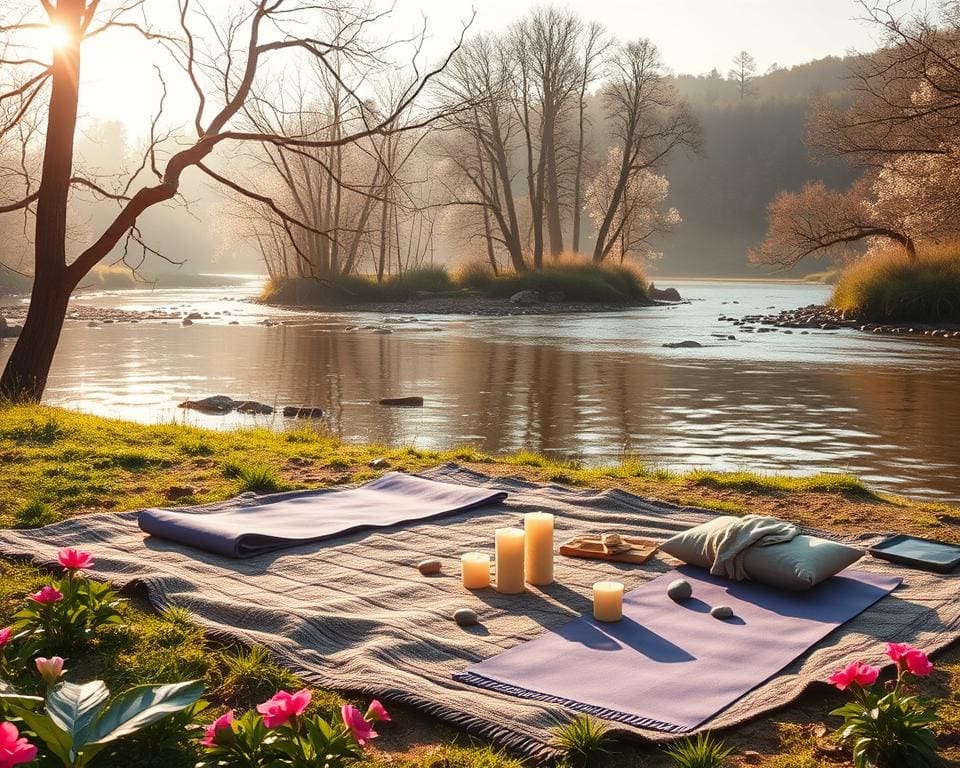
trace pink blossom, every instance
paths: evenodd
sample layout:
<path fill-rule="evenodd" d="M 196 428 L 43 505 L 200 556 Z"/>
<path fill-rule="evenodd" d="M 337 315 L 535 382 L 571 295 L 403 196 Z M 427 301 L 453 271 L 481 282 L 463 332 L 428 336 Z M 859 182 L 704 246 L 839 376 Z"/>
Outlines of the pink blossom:
<path fill-rule="evenodd" d="M 89 569 L 93 567 L 94 561 L 90 553 L 74 548 L 67 547 L 60 550 L 58 554 L 58 559 L 61 565 L 69 570 Z"/>
<path fill-rule="evenodd" d="M 365 719 L 371 722 L 391 721 L 391 717 L 379 700 L 373 699 L 370 704 L 365 715 Z"/>
<path fill-rule="evenodd" d="M 211 724 L 206 727 L 204 737 L 200 743 L 206 747 L 212 747 L 218 744 L 218 731 L 227 730 L 232 734 L 232 725 L 234 717 L 234 711 L 230 710 L 221 716 Z"/>
<path fill-rule="evenodd" d="M 10 641 L 12 637 L 13 631 L 11 627 L 7 627 L 0 630 L 0 649 L 7 645 Z"/>
<path fill-rule="evenodd" d="M 28 742 L 26 738 L 20 737 L 18 729 L 11 723 L 5 722 L 0 724 L 0 768 L 8 768 L 33 761 L 37 755 L 37 748 Z"/>
<path fill-rule="evenodd" d="M 263 716 L 264 724 L 269 728 L 276 728 L 287 722 L 292 718 L 302 715 L 309 705 L 311 700 L 311 693 L 305 689 L 293 694 L 281 690 L 269 700 L 257 706 L 256 711 Z"/>
<path fill-rule="evenodd" d="M 63 594 L 53 586 L 44 586 L 37 592 L 29 596 L 29 599 L 41 604 L 51 604 L 59 601 L 63 598 Z"/>
<path fill-rule="evenodd" d="M 887 654 L 890 659 L 896 663 L 900 662 L 908 652 L 915 650 L 912 646 L 906 643 L 887 643 Z"/>
<path fill-rule="evenodd" d="M 372 725 L 367 721 L 356 707 L 351 705 L 343 705 L 341 709 L 341 713 L 344 724 L 352 734 L 360 746 L 365 746 L 369 740 L 377 737 L 378 735 L 373 729 Z"/>
<path fill-rule="evenodd" d="M 36 668 L 46 684 L 49 686 L 53 686 L 63 673 L 64 659 L 58 656 L 51 657 L 53 658 L 37 657 L 35 660 Z"/>
<path fill-rule="evenodd" d="M 929 675 L 933 670 L 933 666 L 928 657 L 923 651 L 913 648 L 904 654 L 903 658 L 907 669 L 911 674 L 921 677 Z"/>
<path fill-rule="evenodd" d="M 857 661 L 852 663 L 845 668 L 833 674 L 827 681 L 842 691 L 854 684 L 861 686 L 869 686 L 876 682 L 879 675 L 879 670 L 875 667 Z"/>

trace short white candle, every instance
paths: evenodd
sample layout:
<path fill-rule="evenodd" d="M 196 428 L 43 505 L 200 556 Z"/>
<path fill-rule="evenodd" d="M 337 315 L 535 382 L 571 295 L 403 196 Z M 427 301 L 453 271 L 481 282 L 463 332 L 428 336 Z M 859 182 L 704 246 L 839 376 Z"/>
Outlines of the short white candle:
<path fill-rule="evenodd" d="M 472 590 L 490 587 L 490 554 L 475 552 L 468 552 L 461 555 L 462 577 L 462 584 L 464 588 Z"/>
<path fill-rule="evenodd" d="M 599 621 L 614 622 L 621 620 L 622 616 L 622 606 L 624 587 L 622 583 L 610 581 L 603 581 L 593 584 L 594 618 Z"/>
<path fill-rule="evenodd" d="M 517 528 L 500 528 L 495 530 L 496 573 L 496 588 L 498 592 L 509 594 L 516 594 L 524 591 L 524 530 Z"/>
<path fill-rule="evenodd" d="M 554 514 L 542 512 L 532 512 L 524 515 L 525 547 L 525 567 L 526 579 L 529 584 L 541 586 L 551 584 L 554 579 Z"/>

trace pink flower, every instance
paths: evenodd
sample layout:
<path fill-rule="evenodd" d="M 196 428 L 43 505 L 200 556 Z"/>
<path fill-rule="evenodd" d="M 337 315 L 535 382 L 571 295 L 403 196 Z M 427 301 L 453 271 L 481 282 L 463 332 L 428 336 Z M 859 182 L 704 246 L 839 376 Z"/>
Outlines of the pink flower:
<path fill-rule="evenodd" d="M 63 673 L 64 659 L 58 656 L 50 658 L 38 657 L 35 660 L 36 667 L 47 686 L 53 686 Z"/>
<path fill-rule="evenodd" d="M 0 630 L 0 649 L 7 645 L 10 641 L 12 637 L 13 631 L 11 627 L 7 627 Z"/>
<path fill-rule="evenodd" d="M 921 677 L 929 675 L 933 670 L 933 666 L 928 657 L 923 651 L 913 648 L 906 652 L 903 657 L 908 671 L 912 674 Z"/>
<path fill-rule="evenodd" d="M 206 747 L 212 747 L 218 745 L 218 731 L 228 730 L 232 736 L 232 725 L 234 717 L 234 711 L 230 710 L 221 716 L 211 724 L 206 727 L 204 738 L 199 742 Z"/>
<path fill-rule="evenodd" d="M 912 646 L 906 643 L 887 643 L 887 654 L 890 659 L 896 663 L 900 662 L 908 652 L 915 650 Z"/>
<path fill-rule="evenodd" d="M 857 661 L 852 663 L 845 668 L 833 674 L 827 681 L 842 691 L 854 684 L 861 686 L 869 686 L 876 682 L 880 671 L 875 667 Z"/>
<path fill-rule="evenodd" d="M 343 705 L 341 709 L 341 713 L 344 724 L 352 734 L 360 746 L 365 746 L 368 740 L 378 737 L 378 735 L 373 729 L 371 724 L 367 721 L 356 707 L 351 705 Z"/>
<path fill-rule="evenodd" d="M 370 704 L 365 715 L 365 719 L 371 722 L 391 721 L 391 717 L 379 700 L 373 699 Z"/>
<path fill-rule="evenodd" d="M 311 693 L 305 689 L 293 694 L 281 690 L 269 700 L 257 706 L 256 711 L 263 716 L 264 723 L 267 728 L 276 728 L 287 722 L 292 718 L 302 715 L 309 705 L 311 700 Z"/>
<path fill-rule="evenodd" d="M 94 561 L 90 553 L 74 548 L 62 548 L 58 554 L 58 559 L 61 565 L 69 570 L 89 569 L 93 567 Z"/>
<path fill-rule="evenodd" d="M 53 586 L 44 586 L 36 593 L 29 595 L 29 599 L 42 604 L 51 604 L 59 601 L 63 598 L 63 594 Z"/>
<path fill-rule="evenodd" d="M 28 742 L 26 738 L 21 738 L 15 724 L 5 722 L 0 724 L 0 768 L 12 768 L 17 765 L 32 762 L 36 757 L 38 751 L 36 747 Z"/>

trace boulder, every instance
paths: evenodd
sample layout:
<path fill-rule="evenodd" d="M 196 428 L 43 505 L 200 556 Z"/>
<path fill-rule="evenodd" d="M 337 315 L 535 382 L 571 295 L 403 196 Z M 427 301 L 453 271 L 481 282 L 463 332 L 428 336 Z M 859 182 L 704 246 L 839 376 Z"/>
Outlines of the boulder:
<path fill-rule="evenodd" d="M 219 395 L 205 398 L 196 401 L 192 400 L 185 401 L 179 404 L 178 407 L 212 413 L 226 413 L 231 411 L 240 403 L 227 396 Z"/>
<path fill-rule="evenodd" d="M 682 298 L 677 289 L 673 288 L 660 289 L 651 284 L 648 290 L 648 294 L 649 298 L 659 301 L 666 301 L 675 302 L 682 301 Z"/>
<path fill-rule="evenodd" d="M 188 318 L 184 318 L 182 321 L 182 326 L 187 327 L 185 326 L 190 326 L 194 325 L 192 320 Z M 109 321 L 104 321 L 107 322 L 111 322 Z"/>
<path fill-rule="evenodd" d="M 668 348 L 699 348 L 703 346 L 698 342 L 690 340 L 685 340 L 680 342 L 665 343 L 661 346 Z"/>
<path fill-rule="evenodd" d="M 419 407 L 424 405 L 424 401 L 423 397 L 415 396 L 409 397 L 383 398 L 378 401 L 380 405 L 399 407 Z"/>
<path fill-rule="evenodd" d="M 321 418 L 324 414 L 324 410 L 318 407 L 300 406 L 285 406 L 282 412 L 284 417 L 289 418 L 299 418 L 316 419 Z"/>
<path fill-rule="evenodd" d="M 204 318 L 203 314 L 196 312 L 192 312 L 187 315 L 185 319 L 191 321 L 200 320 Z"/>
<path fill-rule="evenodd" d="M 534 290 L 523 290 L 513 294 L 510 298 L 511 304 L 522 306 L 537 304 L 541 302 L 541 297 L 538 291 Z"/>
<path fill-rule="evenodd" d="M 274 410 L 271 406 L 255 401 L 238 401 L 235 406 L 235 411 L 246 414 L 265 415 L 273 414 Z"/>

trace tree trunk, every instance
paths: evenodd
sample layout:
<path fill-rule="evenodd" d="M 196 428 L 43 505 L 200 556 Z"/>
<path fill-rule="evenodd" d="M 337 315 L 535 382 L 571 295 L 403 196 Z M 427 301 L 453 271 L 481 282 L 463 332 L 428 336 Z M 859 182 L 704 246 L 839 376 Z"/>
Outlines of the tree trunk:
<path fill-rule="evenodd" d="M 79 92 L 81 19 L 85 10 L 85 0 L 60 0 L 50 20 L 68 32 L 68 42 L 53 51 L 52 84 L 36 217 L 34 280 L 30 303 L 23 330 L 0 378 L 0 397 L 20 401 L 39 401 L 43 394 L 66 314 L 68 301 L 74 285 L 67 272 L 65 249 L 68 198 L 70 189 Z"/>

